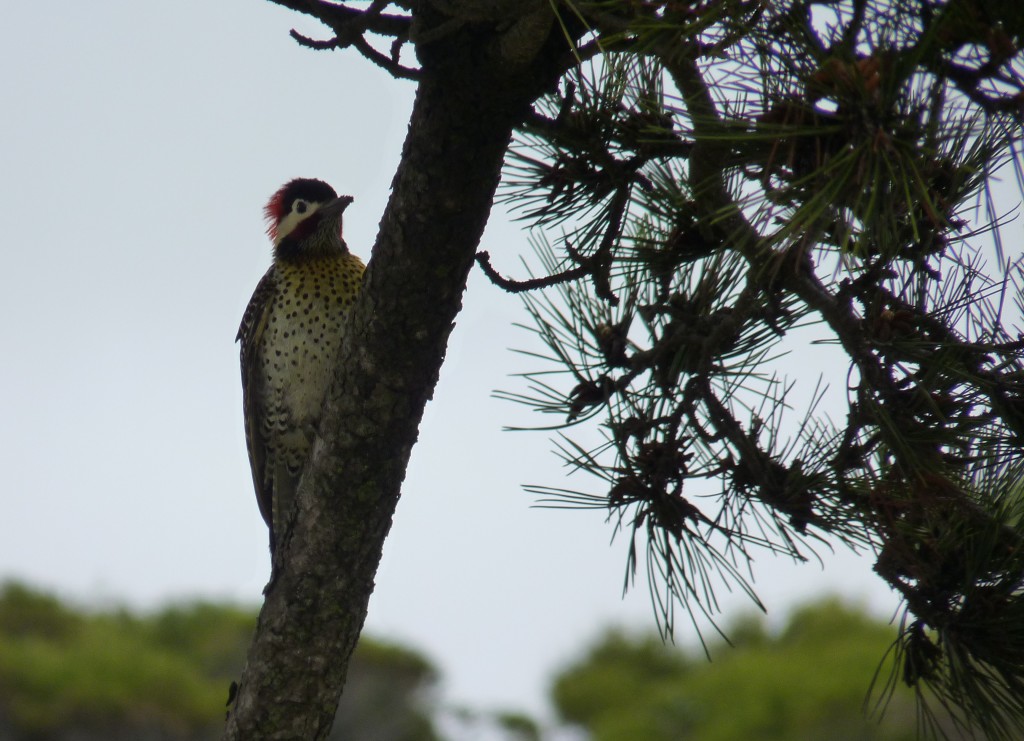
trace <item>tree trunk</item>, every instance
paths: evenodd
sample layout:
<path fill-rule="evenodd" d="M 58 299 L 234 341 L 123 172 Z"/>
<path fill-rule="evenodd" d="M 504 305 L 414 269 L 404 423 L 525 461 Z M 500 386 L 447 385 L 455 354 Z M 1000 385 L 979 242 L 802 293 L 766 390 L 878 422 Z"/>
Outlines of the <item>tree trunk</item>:
<path fill-rule="evenodd" d="M 296 521 L 285 527 L 275 569 L 223 738 L 235 740 L 327 738 L 352 654 L 363 624 L 385 538 L 389 529 L 425 404 L 432 395 L 470 267 L 487 220 L 511 133 L 536 98 L 556 81 L 568 46 L 552 25 L 546 28 L 531 57 L 511 65 L 504 55 L 509 48 L 494 24 L 469 23 L 417 47 L 422 73 L 401 162 L 368 267 L 360 300 L 353 307 L 332 388 L 325 403 L 321 428 L 299 488 Z M 424 28 L 447 19 L 417 18 Z M 340 146 L 366 146 L 361 142 L 343 142 Z"/>

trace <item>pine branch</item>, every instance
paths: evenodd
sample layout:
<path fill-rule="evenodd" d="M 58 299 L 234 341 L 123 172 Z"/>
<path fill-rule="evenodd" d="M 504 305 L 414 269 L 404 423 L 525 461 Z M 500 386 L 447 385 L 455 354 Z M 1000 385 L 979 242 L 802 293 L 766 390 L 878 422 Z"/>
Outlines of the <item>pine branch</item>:
<path fill-rule="evenodd" d="M 528 304 L 550 359 L 565 369 L 564 391 L 545 370 L 541 407 L 575 424 L 604 416 L 607 442 L 589 451 L 568 448 L 565 461 L 607 484 L 606 506 L 632 538 L 628 566 L 634 572 L 644 538 L 654 607 L 662 620 L 672 620 L 672 599 L 704 615 L 714 595 L 694 593 L 695 560 L 717 551 L 697 525 L 711 522 L 718 547 L 746 558 L 754 546 L 798 555 L 809 539 L 827 538 L 879 548 L 876 569 L 905 599 L 916 620 L 901 642 L 905 682 L 927 684 L 969 724 L 1000 738 L 1024 727 L 1024 707 L 1007 699 L 1024 679 L 1024 634 L 1007 656 L 996 650 L 996 628 L 1018 613 L 1024 560 L 1024 530 L 995 505 L 993 473 L 1022 465 L 1024 373 L 1021 339 L 1001 328 L 1003 282 L 989 279 L 965 257 L 966 223 L 960 213 L 1019 143 L 1023 28 L 999 6 L 984 12 L 956 0 L 942 6 L 903 0 L 892 10 L 858 1 L 831 26 L 813 22 L 814 3 L 795 1 L 779 5 L 727 3 L 679 14 L 672 5 L 581 3 L 577 8 L 599 38 L 630 53 L 606 56 L 599 75 L 580 75 L 533 115 L 516 154 L 514 196 L 523 198 L 525 217 L 542 227 L 560 224 L 573 244 L 603 245 L 602 235 L 616 233 L 607 291 L 629 299 L 617 308 L 585 295 L 585 285 L 558 285 L 559 300 L 530 297 Z M 785 394 L 758 376 L 776 341 L 800 322 L 817 322 L 851 361 L 848 415 L 841 428 L 806 416 L 792 442 L 782 442 Z M 687 487 L 708 476 L 723 481 L 714 514 L 694 505 Z M 633 190 L 623 212 L 610 207 L 625 183 Z M 594 504 L 598 496 L 570 489 L 567 501 Z M 677 102 L 659 86 L 664 79 L 676 87 Z M 768 534 L 761 544 L 748 535 L 755 526 Z M 644 120 L 641 137 L 629 127 Z"/>

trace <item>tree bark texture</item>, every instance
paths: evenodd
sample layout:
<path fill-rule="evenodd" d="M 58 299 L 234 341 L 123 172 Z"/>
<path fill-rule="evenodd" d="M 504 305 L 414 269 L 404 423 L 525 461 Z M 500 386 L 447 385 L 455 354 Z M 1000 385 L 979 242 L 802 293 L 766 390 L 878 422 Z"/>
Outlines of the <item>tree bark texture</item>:
<path fill-rule="evenodd" d="M 326 739 L 332 723 L 351 654 L 363 624 L 385 538 L 388 532 L 425 404 L 432 395 L 474 255 L 486 223 L 513 127 L 524 117 L 532 101 L 556 82 L 568 48 L 556 25 L 542 26 L 543 36 L 534 36 L 529 57 L 509 62 L 509 41 L 494 22 L 472 21 L 435 35 L 416 46 L 422 72 L 401 162 L 366 273 L 362 292 L 348 319 L 348 329 L 313 451 L 300 485 L 295 520 L 286 525 L 248 659 L 229 714 L 224 739 Z M 421 28 L 451 28 L 450 18 L 430 17 L 427 9 L 414 18 Z"/>

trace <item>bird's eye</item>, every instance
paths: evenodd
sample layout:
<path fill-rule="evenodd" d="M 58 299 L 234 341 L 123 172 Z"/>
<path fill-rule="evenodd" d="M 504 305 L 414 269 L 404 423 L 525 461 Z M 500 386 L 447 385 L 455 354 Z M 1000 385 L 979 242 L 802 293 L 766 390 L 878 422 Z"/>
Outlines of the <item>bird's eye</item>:
<path fill-rule="evenodd" d="M 309 205 L 307 202 L 301 199 L 297 199 L 293 205 L 293 212 L 294 212 L 300 215 L 304 214 L 307 212 Z"/>

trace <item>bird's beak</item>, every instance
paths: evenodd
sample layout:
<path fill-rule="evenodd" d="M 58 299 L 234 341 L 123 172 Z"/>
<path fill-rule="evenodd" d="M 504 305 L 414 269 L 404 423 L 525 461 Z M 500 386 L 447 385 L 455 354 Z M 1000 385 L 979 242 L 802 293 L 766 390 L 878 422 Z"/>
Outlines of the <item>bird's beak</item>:
<path fill-rule="evenodd" d="M 353 196 L 344 195 L 336 198 L 322 205 L 319 210 L 319 215 L 323 218 L 328 218 L 335 217 L 340 218 L 345 210 L 354 200 Z"/>

